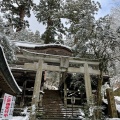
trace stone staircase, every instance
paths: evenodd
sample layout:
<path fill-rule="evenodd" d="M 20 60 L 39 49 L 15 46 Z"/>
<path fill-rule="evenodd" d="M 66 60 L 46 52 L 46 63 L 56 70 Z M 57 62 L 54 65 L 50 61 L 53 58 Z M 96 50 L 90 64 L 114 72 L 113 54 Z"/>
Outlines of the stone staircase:
<path fill-rule="evenodd" d="M 68 118 L 74 114 L 78 114 L 78 110 L 77 112 L 78 109 L 74 108 L 74 112 L 72 108 L 73 107 L 70 107 L 66 109 L 65 110 L 64 105 L 60 97 L 60 93 L 59 90 L 45 90 L 45 94 L 43 96 L 43 106 L 38 109 L 37 115 L 37 119 L 40 120 L 48 120 L 46 119 L 52 120 L 56 119 L 57 120 L 68 120 Z"/>

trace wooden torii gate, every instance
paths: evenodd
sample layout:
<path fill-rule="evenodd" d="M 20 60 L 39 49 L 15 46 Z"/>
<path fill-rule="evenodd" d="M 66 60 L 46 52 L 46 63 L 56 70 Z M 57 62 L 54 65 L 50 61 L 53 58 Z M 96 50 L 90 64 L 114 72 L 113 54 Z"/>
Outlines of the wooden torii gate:
<path fill-rule="evenodd" d="M 23 50 L 23 57 L 22 55 L 20 56 L 19 54 L 19 58 L 22 57 L 33 60 L 37 61 L 36 60 L 39 62 L 29 63 L 25 63 L 24 65 L 24 69 L 29 70 L 33 70 L 37 71 L 36 74 L 35 82 L 34 87 L 32 101 L 32 113 L 34 113 L 34 108 L 38 106 L 38 104 L 40 96 L 40 89 L 42 76 L 42 72 L 43 70 L 50 71 L 64 72 L 73 73 L 80 73 L 84 74 L 85 85 L 87 101 L 89 101 L 90 97 L 92 97 L 91 83 L 90 78 L 90 74 L 94 75 L 98 75 L 100 74 L 99 67 L 99 62 L 97 60 L 81 59 L 73 57 L 65 56 L 53 55 L 49 54 L 45 54 L 33 52 L 30 52 L 26 50 Z M 66 104 L 67 98 L 67 94 L 65 91 L 64 100 L 64 104 Z M 34 114 L 31 116 L 31 120 L 35 120 L 35 114 Z M 57 66 L 55 64 L 56 62 Z M 64 89 L 66 89 L 65 87 Z"/>

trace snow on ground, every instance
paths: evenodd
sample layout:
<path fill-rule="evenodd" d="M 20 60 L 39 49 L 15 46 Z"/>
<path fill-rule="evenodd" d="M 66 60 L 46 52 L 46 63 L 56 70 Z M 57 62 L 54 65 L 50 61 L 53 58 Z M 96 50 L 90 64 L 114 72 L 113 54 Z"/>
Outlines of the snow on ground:
<path fill-rule="evenodd" d="M 120 104 L 120 96 L 116 96 L 114 97 L 117 104 Z"/>
<path fill-rule="evenodd" d="M 28 115 L 24 117 L 20 116 L 13 117 L 11 120 L 29 120 L 29 116 Z"/>
<path fill-rule="evenodd" d="M 115 97 L 116 107 L 116 108 L 120 114 L 120 96 L 115 96 L 114 99 Z M 120 118 L 118 119 L 120 120 Z"/>
<path fill-rule="evenodd" d="M 116 108 L 120 114 L 120 103 L 118 106 L 116 103 Z"/>
<path fill-rule="evenodd" d="M 105 120 L 120 120 L 120 118 L 108 118 Z"/>
<path fill-rule="evenodd" d="M 26 108 L 28 107 L 24 108 L 24 111 L 20 113 L 24 115 L 25 114 L 27 116 L 22 117 L 24 116 L 15 116 L 10 120 L 29 120 L 29 113 L 27 112 L 28 108 Z"/>

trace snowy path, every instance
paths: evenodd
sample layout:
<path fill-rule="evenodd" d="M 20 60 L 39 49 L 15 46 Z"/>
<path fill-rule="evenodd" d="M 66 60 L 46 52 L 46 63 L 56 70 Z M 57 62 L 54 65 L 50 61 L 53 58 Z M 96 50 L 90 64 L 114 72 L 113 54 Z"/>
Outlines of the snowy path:
<path fill-rule="evenodd" d="M 14 117 L 10 120 L 29 120 L 29 117 L 27 116 L 24 117 L 18 116 Z"/>

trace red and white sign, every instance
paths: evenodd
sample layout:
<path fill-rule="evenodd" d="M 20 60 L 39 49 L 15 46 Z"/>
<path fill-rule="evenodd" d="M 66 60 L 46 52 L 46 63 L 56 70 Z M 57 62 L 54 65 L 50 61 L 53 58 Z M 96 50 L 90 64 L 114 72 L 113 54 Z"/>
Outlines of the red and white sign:
<path fill-rule="evenodd" d="M 13 113 L 15 102 L 16 97 L 13 96 L 5 93 L 3 100 L 2 106 L 1 110 L 0 119 L 7 119 L 5 120 L 9 119 L 8 120 L 12 119 Z"/>

